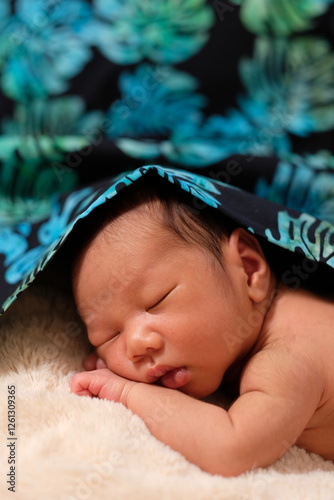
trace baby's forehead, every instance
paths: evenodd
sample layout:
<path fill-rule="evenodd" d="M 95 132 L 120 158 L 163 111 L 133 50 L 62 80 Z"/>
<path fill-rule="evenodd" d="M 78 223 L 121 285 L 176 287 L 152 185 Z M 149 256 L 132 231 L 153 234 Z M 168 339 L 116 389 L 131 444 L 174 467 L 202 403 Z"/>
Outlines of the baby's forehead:
<path fill-rule="evenodd" d="M 140 232 L 144 232 L 148 230 L 156 231 L 165 227 L 163 223 L 163 208 L 161 203 L 158 201 L 146 202 L 142 203 L 130 209 L 119 214 L 115 218 L 111 217 L 109 221 L 103 226 L 102 231 L 106 231 L 110 235 L 122 234 L 123 237 L 133 234 L 133 231 Z"/>

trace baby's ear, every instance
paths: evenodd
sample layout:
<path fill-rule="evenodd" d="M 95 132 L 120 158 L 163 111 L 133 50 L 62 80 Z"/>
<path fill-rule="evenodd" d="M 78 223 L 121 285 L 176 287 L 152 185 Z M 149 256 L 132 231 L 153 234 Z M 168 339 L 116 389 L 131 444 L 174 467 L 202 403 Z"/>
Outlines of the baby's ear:
<path fill-rule="evenodd" d="M 245 230 L 241 228 L 237 228 L 230 235 L 228 243 L 228 250 L 232 261 L 237 267 L 247 288 L 249 298 L 254 302 L 258 303 L 266 298 L 269 289 L 272 274 L 268 263 L 265 257 L 262 249 L 257 239 Z"/>

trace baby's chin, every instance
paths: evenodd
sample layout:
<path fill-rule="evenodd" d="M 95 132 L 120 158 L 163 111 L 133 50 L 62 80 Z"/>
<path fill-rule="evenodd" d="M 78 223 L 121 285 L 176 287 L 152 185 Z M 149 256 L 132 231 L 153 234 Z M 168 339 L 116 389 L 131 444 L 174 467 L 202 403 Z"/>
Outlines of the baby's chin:
<path fill-rule="evenodd" d="M 184 393 L 185 394 L 197 399 L 204 399 L 209 398 L 214 395 L 219 388 L 221 383 L 217 384 L 207 385 L 208 384 L 203 384 L 197 383 L 199 384 L 194 383 L 190 383 L 179 389 L 179 391 Z"/>

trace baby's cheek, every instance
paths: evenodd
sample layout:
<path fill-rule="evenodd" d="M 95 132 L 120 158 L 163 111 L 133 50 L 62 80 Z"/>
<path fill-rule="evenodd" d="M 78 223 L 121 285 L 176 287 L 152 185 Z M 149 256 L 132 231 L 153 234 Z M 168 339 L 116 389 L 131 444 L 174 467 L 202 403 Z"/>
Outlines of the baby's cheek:
<path fill-rule="evenodd" d="M 117 355 L 115 347 L 114 345 L 106 343 L 106 344 L 102 345 L 97 348 L 96 347 L 97 360 L 96 367 L 97 369 L 102 368 L 107 368 L 112 371 L 114 371 L 115 360 L 119 359 L 119 355 Z"/>
<path fill-rule="evenodd" d="M 116 339 L 108 344 L 100 346 L 96 349 L 98 357 L 101 359 L 101 365 L 97 366 L 97 368 L 107 368 L 118 376 L 123 377 L 130 380 L 134 380 L 142 382 L 142 377 L 139 373 L 141 370 L 138 371 L 138 367 L 134 367 L 134 363 L 127 357 L 125 349 L 120 339 Z M 104 364 L 102 367 L 102 362 Z"/>
<path fill-rule="evenodd" d="M 106 364 L 107 362 L 107 351 L 108 353 L 107 345 L 105 344 L 102 345 L 96 348 L 95 352 L 98 358 L 99 359 L 103 360 Z"/>

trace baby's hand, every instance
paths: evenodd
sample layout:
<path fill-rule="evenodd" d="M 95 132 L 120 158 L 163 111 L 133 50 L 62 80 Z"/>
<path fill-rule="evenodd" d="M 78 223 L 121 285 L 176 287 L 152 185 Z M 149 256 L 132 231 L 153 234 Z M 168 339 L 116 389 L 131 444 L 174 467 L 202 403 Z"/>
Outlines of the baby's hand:
<path fill-rule="evenodd" d="M 119 376 L 115 374 L 108 369 L 104 368 L 91 371 L 81 372 L 73 375 L 70 381 L 71 392 L 84 396 L 97 397 L 101 399 L 107 399 L 111 401 L 120 402 L 126 406 L 130 390 L 138 383 Z"/>

